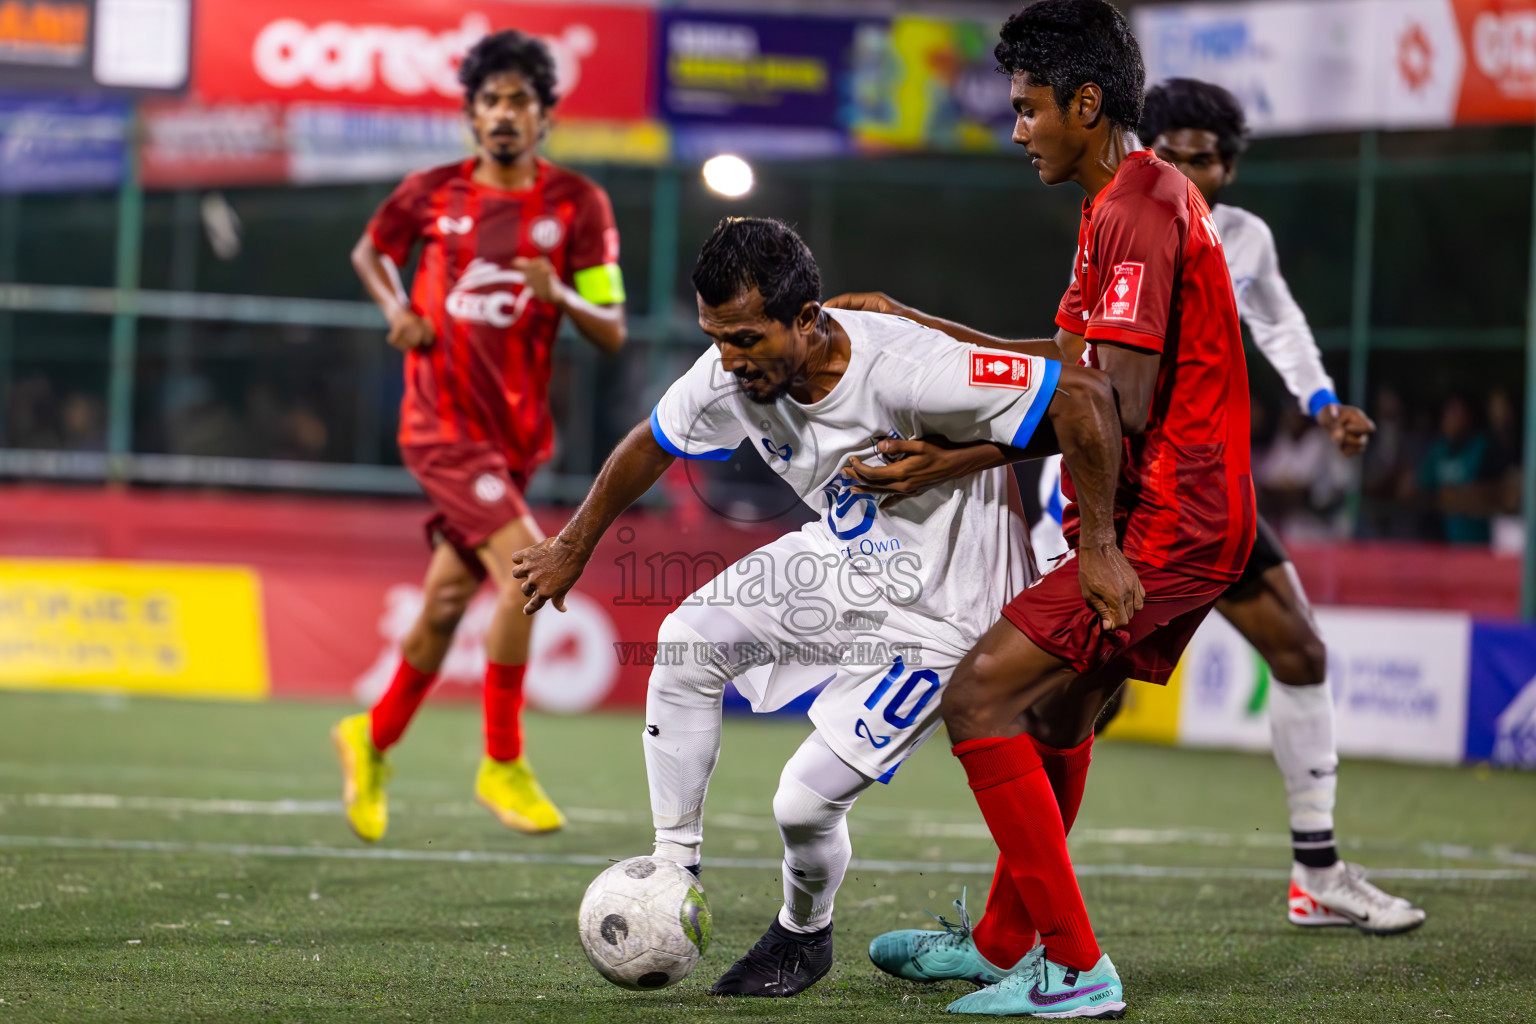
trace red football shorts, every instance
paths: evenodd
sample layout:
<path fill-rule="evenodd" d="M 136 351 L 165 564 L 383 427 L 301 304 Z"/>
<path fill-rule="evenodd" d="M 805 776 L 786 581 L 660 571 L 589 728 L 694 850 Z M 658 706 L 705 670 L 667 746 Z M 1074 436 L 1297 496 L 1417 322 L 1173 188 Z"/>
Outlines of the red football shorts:
<path fill-rule="evenodd" d="M 1145 603 L 1126 628 L 1105 634 L 1097 613 L 1086 602 L 1079 583 L 1077 557 L 1074 549 L 1050 571 L 1020 593 L 1004 609 L 1003 615 L 1041 649 L 1071 664 L 1079 674 L 1113 671 L 1126 677 L 1165 685 L 1193 634 L 1230 582 L 1205 579 L 1130 561 L 1146 592 Z"/>
<path fill-rule="evenodd" d="M 467 566 L 482 580 L 486 573 L 476 551 L 498 530 L 530 512 L 523 496 L 527 481 L 525 473 L 512 467 L 504 453 L 487 444 L 468 442 L 452 444 L 401 446 L 402 460 L 437 510 L 424 524 L 429 546 L 434 547 L 440 540 L 451 544 Z"/>

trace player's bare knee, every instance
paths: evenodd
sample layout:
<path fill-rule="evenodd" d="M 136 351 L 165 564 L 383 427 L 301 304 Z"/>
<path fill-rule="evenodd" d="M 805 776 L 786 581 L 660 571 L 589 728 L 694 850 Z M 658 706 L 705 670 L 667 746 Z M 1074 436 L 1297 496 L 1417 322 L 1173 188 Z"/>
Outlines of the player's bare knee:
<path fill-rule="evenodd" d="M 1327 675 L 1327 653 L 1325 643 L 1314 633 L 1309 631 L 1305 637 L 1281 650 L 1265 654 L 1276 682 L 1293 686 L 1315 686 L 1323 683 Z"/>
<path fill-rule="evenodd" d="M 997 720 L 997 695 L 1001 683 L 996 660 L 985 655 L 972 654 L 958 667 L 941 697 L 940 712 L 951 742 L 996 734 Z"/>
<path fill-rule="evenodd" d="M 431 631 L 440 635 L 449 635 L 454 632 L 465 613 L 475 588 L 454 584 L 446 584 L 432 588 L 426 596 L 422 613 L 423 624 Z"/>

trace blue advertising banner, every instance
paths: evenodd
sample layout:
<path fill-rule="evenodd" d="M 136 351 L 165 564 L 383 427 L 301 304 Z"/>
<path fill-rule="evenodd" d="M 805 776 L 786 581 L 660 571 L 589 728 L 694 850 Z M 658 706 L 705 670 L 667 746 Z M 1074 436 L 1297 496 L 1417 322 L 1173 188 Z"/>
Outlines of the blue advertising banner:
<path fill-rule="evenodd" d="M 659 103 L 663 118 L 676 122 L 733 125 L 773 125 L 803 128 L 841 129 L 848 121 L 855 36 L 860 22 L 856 19 L 778 16 L 712 11 L 673 10 L 662 12 L 658 40 Z"/>
<path fill-rule="evenodd" d="M 78 97 L 0 92 L 0 192 L 55 191 L 117 187 L 123 178 L 130 113 L 129 101 L 116 96 Z"/>
<path fill-rule="evenodd" d="M 1536 769 L 1536 630 L 1527 625 L 1475 622 L 1472 637 L 1466 756 L 1469 760 Z"/>

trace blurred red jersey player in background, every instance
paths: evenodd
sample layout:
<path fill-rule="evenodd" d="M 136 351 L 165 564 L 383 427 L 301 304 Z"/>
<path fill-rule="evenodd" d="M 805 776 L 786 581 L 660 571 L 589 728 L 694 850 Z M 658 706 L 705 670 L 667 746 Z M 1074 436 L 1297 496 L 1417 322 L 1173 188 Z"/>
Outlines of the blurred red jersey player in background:
<path fill-rule="evenodd" d="M 484 710 L 486 747 L 476 784 L 477 797 L 507 826 L 527 832 L 549 832 L 563 825 L 563 816 L 544 793 L 522 755 L 523 682 L 531 625 L 507 557 L 543 538 L 522 497 L 530 475 L 551 453 L 553 434 L 547 399 L 552 350 L 562 317 L 568 315 L 582 334 L 607 353 L 620 349 L 627 335 L 618 236 L 607 195 L 589 180 L 544 161 L 536 153 L 556 101 L 555 64 L 542 42 L 510 29 L 485 37 L 466 53 L 458 73 L 465 90 L 465 111 L 478 148 L 473 158 L 410 175 L 379 208 L 351 255 L 359 276 L 388 319 L 390 344 L 406 353 L 399 439 L 403 461 L 436 508 L 426 528 L 433 553 L 425 581 L 423 608 L 403 644 L 401 662 L 387 692 L 369 712 L 345 718 L 332 730 L 345 775 L 344 794 L 349 822 L 361 839 L 378 840 L 387 826 L 384 753 L 399 739 L 437 675 L 468 603 L 488 574 L 499 598 L 486 639 Z M 405 298 L 398 273 L 419 241 L 422 249 L 410 299 Z"/>

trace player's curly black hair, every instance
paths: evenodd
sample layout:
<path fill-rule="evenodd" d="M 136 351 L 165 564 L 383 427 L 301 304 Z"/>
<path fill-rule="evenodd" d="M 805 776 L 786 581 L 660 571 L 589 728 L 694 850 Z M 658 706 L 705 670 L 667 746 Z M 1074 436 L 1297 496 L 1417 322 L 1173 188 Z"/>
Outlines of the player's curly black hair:
<path fill-rule="evenodd" d="M 488 77 L 504 72 L 515 72 L 523 76 L 533 87 L 545 112 L 549 112 L 557 104 L 555 63 L 546 45 L 535 37 L 516 30 L 509 29 L 487 35 L 472 46 L 462 58 L 457 77 L 465 90 L 465 104 L 468 108 Z"/>
<path fill-rule="evenodd" d="M 1065 112 L 1077 90 L 1085 84 L 1094 83 L 1103 91 L 1104 112 L 1113 124 L 1134 132 L 1141 121 L 1145 68 L 1140 48 L 1123 14 L 1106 0 L 1038 0 L 1012 16 L 1005 23 L 994 53 L 1000 72 L 1011 77 L 1024 72 L 1033 83 L 1052 87 L 1060 110 Z"/>
<path fill-rule="evenodd" d="M 786 325 L 792 322 L 806 303 L 820 300 L 822 285 L 820 273 L 810 249 L 792 228 L 777 219 L 752 217 L 730 217 L 721 220 L 700 251 L 691 279 L 704 304 L 717 307 L 757 287 L 763 298 L 765 314 Z"/>
<path fill-rule="evenodd" d="M 1159 135 L 1181 129 L 1193 129 L 1212 132 L 1218 139 L 1218 150 L 1224 162 L 1230 164 L 1247 149 L 1248 131 L 1245 114 L 1241 104 L 1231 92 L 1216 84 L 1185 78 L 1172 78 L 1154 87 L 1146 93 L 1140 130 L 1141 141 L 1150 146 Z"/>

